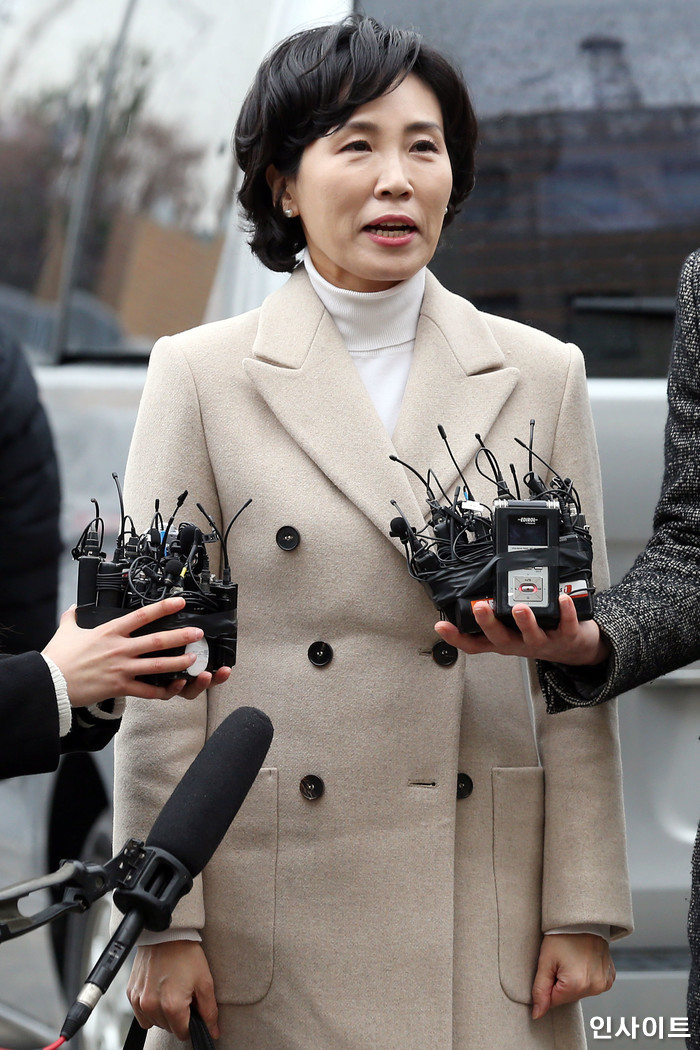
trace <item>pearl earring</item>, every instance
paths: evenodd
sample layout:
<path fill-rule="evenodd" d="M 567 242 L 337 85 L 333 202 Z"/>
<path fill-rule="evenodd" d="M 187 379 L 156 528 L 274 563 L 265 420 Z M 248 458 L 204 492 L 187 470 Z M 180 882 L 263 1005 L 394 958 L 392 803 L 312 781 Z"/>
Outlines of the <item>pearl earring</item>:
<path fill-rule="evenodd" d="M 291 208 L 285 208 L 284 210 L 284 214 L 287 218 L 291 218 L 293 216 L 293 212 Z"/>

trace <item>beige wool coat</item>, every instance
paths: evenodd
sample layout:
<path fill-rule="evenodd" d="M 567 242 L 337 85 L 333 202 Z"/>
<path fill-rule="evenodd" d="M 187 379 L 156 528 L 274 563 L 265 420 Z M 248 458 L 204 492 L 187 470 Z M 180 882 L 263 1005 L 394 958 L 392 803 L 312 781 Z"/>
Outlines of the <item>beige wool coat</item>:
<path fill-rule="evenodd" d="M 448 493 L 458 480 L 436 426 L 442 423 L 476 497 L 490 502 L 495 492 L 474 470 L 478 431 L 502 464 L 528 465 L 513 436 L 527 440 L 530 417 L 536 417 L 536 451 L 575 481 L 594 534 L 597 586 L 607 583 L 602 530 L 600 481 L 580 351 L 523 325 L 483 314 L 428 276 L 411 371 L 393 441 L 383 428 L 342 340 L 301 268 L 255 312 L 162 340 L 154 349 L 127 470 L 126 506 L 140 529 L 148 526 L 156 495 L 166 513 L 184 487 L 192 493 L 180 517 L 198 521 L 197 500 L 224 525 L 249 496 L 254 500 L 230 532 L 232 576 L 240 584 L 238 660 L 228 684 L 209 691 L 208 701 L 132 702 L 117 741 L 115 842 L 146 834 L 160 808 L 209 734 L 232 708 L 249 703 L 269 713 L 276 731 L 266 764 L 218 852 L 176 912 L 174 925 L 201 928 L 221 1007 L 222 1050 L 584 1050 L 585 1039 L 579 1006 L 562 1007 L 532 1023 L 529 1003 L 542 931 L 572 924 L 609 923 L 615 938 L 631 929 L 615 705 L 549 716 L 524 663 L 514 658 L 460 656 L 448 667 L 436 660 L 435 608 L 408 574 L 400 542 L 387 536 L 395 498 L 412 523 L 420 525 L 427 509 L 421 483 L 388 457 L 394 452 L 424 473 L 432 466 Z M 285 525 L 299 531 L 295 549 L 282 549 L 275 539 Z M 308 657 L 321 641 L 332 648 L 331 661 L 317 667 Z"/>

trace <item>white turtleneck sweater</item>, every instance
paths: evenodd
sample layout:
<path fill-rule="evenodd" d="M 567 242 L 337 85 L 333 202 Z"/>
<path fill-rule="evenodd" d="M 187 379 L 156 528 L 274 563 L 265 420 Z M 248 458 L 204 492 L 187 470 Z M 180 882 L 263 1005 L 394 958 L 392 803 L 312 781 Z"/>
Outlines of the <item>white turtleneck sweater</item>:
<path fill-rule="evenodd" d="M 382 422 L 391 436 L 396 425 L 410 369 L 417 327 L 425 286 L 425 268 L 406 280 L 385 291 L 371 292 L 352 291 L 332 285 L 319 274 L 311 261 L 309 253 L 305 252 L 303 261 L 314 289 L 333 319 L 354 362 Z"/>

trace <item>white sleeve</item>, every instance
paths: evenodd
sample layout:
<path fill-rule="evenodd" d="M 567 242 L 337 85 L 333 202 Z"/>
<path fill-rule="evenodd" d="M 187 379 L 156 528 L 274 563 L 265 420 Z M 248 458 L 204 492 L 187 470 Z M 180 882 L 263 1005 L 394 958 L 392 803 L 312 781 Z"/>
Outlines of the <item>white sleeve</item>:
<path fill-rule="evenodd" d="M 59 720 L 59 737 L 65 737 L 70 731 L 72 722 L 72 710 L 69 699 L 66 681 L 59 667 L 46 654 L 40 653 L 47 665 L 51 674 L 56 694 Z"/>

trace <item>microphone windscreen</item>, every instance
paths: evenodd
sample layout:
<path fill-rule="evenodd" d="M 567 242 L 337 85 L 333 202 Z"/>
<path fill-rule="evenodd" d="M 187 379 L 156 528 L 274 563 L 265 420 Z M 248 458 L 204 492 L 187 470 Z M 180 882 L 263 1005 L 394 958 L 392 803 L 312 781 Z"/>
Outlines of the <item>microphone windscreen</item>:
<path fill-rule="evenodd" d="M 194 760 L 157 817 L 145 844 L 167 851 L 184 865 L 193 877 L 198 875 L 213 855 L 241 806 L 263 764 L 273 736 L 273 726 L 267 715 L 254 707 L 241 707 L 229 714 L 216 729 Z"/>
<path fill-rule="evenodd" d="M 406 522 L 400 517 L 396 517 L 392 519 L 391 518 L 389 535 L 400 539 L 404 539 L 404 537 L 408 537 L 409 530 Z"/>

